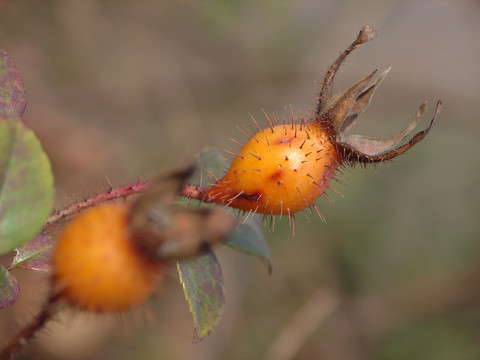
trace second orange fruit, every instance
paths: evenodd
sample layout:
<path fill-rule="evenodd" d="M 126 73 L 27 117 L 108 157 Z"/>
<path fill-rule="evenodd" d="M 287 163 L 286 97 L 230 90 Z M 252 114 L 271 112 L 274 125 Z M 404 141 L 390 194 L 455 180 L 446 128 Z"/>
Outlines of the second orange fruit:
<path fill-rule="evenodd" d="M 164 265 L 150 262 L 136 249 L 128 231 L 128 207 L 124 204 L 109 204 L 95 207 L 80 214 L 67 225 L 60 236 L 53 256 L 54 284 L 57 290 L 73 307 L 100 312 L 120 312 L 128 310 L 144 302 L 149 295 L 153 292 L 159 279 L 162 275 Z"/>

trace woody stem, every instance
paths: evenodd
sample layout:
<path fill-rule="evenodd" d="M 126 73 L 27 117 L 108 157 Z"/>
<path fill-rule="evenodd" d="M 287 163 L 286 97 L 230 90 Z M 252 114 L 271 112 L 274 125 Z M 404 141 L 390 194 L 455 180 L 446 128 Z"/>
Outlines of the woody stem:
<path fill-rule="evenodd" d="M 48 301 L 38 315 L 23 329 L 12 339 L 7 344 L 0 352 L 0 359 L 2 360 L 13 359 L 16 352 L 26 345 L 31 338 L 50 320 L 57 310 L 57 306 L 61 297 L 59 294 L 52 294 L 48 299 Z"/>
<path fill-rule="evenodd" d="M 60 224 L 67 220 L 74 215 L 83 210 L 88 208 L 113 199 L 125 198 L 131 195 L 143 192 L 148 187 L 149 183 L 144 181 L 143 183 L 139 183 L 115 188 L 111 188 L 107 191 L 85 199 L 81 201 L 68 205 L 62 209 L 54 211 L 45 224 L 43 230 L 45 232 L 51 232 L 55 226 Z"/>
<path fill-rule="evenodd" d="M 44 225 L 43 232 L 47 233 L 53 231 L 55 227 L 67 221 L 73 216 L 83 210 L 100 204 L 106 201 L 128 197 L 128 196 L 144 192 L 149 187 L 149 182 L 144 182 L 115 188 L 111 188 L 107 191 L 85 199 L 81 201 L 73 203 L 59 210 L 55 210 Z M 206 201 L 203 195 L 202 189 L 196 186 L 185 185 L 182 189 L 181 196 L 191 199 Z"/>

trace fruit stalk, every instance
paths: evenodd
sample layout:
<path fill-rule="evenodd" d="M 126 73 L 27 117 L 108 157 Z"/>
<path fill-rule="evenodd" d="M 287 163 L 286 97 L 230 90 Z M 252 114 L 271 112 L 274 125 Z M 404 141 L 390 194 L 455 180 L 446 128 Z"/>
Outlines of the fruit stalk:
<path fill-rule="evenodd" d="M 7 360 L 14 359 L 14 354 L 18 352 L 23 347 L 28 344 L 30 339 L 51 319 L 58 309 L 58 304 L 61 297 L 59 294 L 53 294 L 49 296 L 47 303 L 44 306 L 39 314 L 24 328 L 13 338 L 10 340 L 0 353 L 0 360 Z"/>

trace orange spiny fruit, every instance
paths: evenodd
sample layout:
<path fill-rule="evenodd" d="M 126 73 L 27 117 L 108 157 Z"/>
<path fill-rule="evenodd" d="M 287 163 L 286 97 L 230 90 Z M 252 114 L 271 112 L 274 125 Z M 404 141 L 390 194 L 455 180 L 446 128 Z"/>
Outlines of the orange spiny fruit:
<path fill-rule="evenodd" d="M 237 155 L 226 175 L 213 186 L 205 190 L 205 195 L 211 201 L 225 203 L 232 207 L 247 211 L 252 210 L 258 213 L 275 215 L 292 214 L 313 204 L 316 199 L 323 193 L 340 162 L 340 158 L 329 132 L 316 123 L 299 124 L 292 120 L 291 124 L 277 125 L 260 131 L 248 141 Z"/>
<path fill-rule="evenodd" d="M 57 245 L 53 255 L 53 280 L 55 288 L 72 306 L 76 308 L 101 312 L 119 312 L 128 310 L 145 301 L 148 296 L 153 292 L 157 283 L 163 272 L 163 265 L 150 262 L 136 249 L 128 231 L 128 207 L 124 204 L 109 204 L 94 207 L 80 214 L 67 225 L 58 239 Z"/>
<path fill-rule="evenodd" d="M 388 161 L 402 154 L 419 142 L 428 134 L 436 120 L 441 108 L 441 102 L 438 101 L 435 114 L 428 128 L 416 134 L 405 145 L 399 145 L 405 137 L 409 135 L 419 121 L 425 107 L 425 102 L 421 105 L 414 120 L 403 130 L 391 136 L 378 138 L 348 134 L 350 129 L 369 104 L 375 91 L 386 76 L 390 69 L 383 72 L 376 81 L 372 84 L 375 71 L 360 80 L 347 90 L 333 95 L 333 81 L 338 70 L 345 59 L 357 46 L 375 38 L 377 32 L 367 24 L 361 30 L 354 42 L 346 48 L 329 68 L 321 85 L 316 108 L 309 117 L 298 118 L 293 112 L 286 124 L 273 123 L 266 114 L 266 119 L 270 128 L 262 130 L 254 120 L 258 131 L 253 137 L 245 133 L 250 139 L 236 156 L 225 176 L 208 187 L 194 186 L 186 186 L 182 195 L 207 202 L 218 203 L 250 212 L 272 215 L 293 214 L 311 205 L 321 215 L 314 203 L 317 197 L 324 195 L 324 191 L 340 166 L 346 165 L 378 163 Z"/>

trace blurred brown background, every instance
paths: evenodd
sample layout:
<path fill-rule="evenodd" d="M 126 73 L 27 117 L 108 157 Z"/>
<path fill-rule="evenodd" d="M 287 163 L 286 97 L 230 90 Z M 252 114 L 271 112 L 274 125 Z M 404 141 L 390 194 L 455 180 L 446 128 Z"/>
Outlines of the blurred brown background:
<path fill-rule="evenodd" d="M 222 248 L 217 252 L 226 278 L 227 306 L 219 328 L 201 344 L 191 345 L 192 319 L 173 268 L 165 287 L 151 303 L 151 322 L 133 314 L 121 319 L 66 313 L 47 327 L 25 359 L 403 359 L 480 359 L 480 190 L 480 124 L 477 107 L 480 99 L 480 1 L 472 1 L 219 1 L 29 1 L 0 1 L 0 47 L 5 48 L 23 75 L 29 95 L 25 118 L 39 136 L 52 161 L 57 187 L 57 206 L 106 188 L 105 175 L 115 186 L 148 178 L 160 171 L 188 163 L 206 144 L 231 149 L 229 137 L 244 141 L 234 125 L 251 124 L 248 112 L 260 120 L 261 110 L 282 112 L 285 105 L 300 109 L 314 106 L 318 83 L 331 62 L 367 22 L 378 30 L 378 39 L 357 49 L 340 71 L 336 89 L 342 90 L 373 69 L 393 68 L 354 131 L 374 135 L 389 134 L 407 124 L 425 99 L 431 104 L 420 126 L 427 126 L 437 99 L 444 100 L 444 110 L 430 136 L 406 155 L 380 167 L 348 171 L 346 183 L 335 187 L 345 198 L 333 194 L 335 206 L 322 199 L 317 202 L 327 218 L 326 225 L 316 218 L 309 224 L 301 214 L 297 218 L 296 235 L 293 239 L 286 220 L 278 222 L 274 234 L 266 230 L 275 269 L 270 277 L 259 260 Z M 45 277 L 18 270 L 23 295 L 17 305 L 0 315 L 0 338 L 3 342 L 37 311 L 46 287 Z"/>

